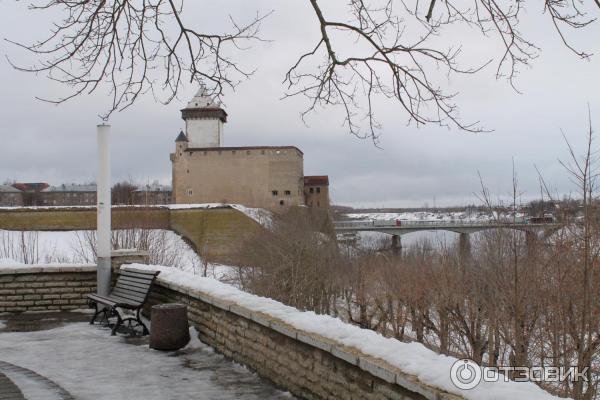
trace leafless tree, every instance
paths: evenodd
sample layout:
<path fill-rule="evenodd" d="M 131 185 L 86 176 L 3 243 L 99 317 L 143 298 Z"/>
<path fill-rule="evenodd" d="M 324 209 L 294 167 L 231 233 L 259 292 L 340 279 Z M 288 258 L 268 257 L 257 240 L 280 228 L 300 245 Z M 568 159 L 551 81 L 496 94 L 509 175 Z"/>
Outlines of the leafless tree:
<path fill-rule="evenodd" d="M 351 133 L 377 141 L 381 126 L 375 112 L 380 99 L 393 99 L 415 125 L 432 123 L 477 132 L 483 129 L 477 122 L 464 122 L 459 117 L 453 94 L 440 81 L 440 70 L 447 74 L 474 73 L 490 63 L 495 63 L 497 77 L 507 77 L 512 86 L 521 67 L 530 63 L 538 54 L 538 46 L 520 31 L 520 18 L 529 2 L 511 0 L 500 3 L 494 0 L 444 1 L 431 0 L 427 3 L 404 0 L 350 0 L 344 5 L 334 5 L 318 0 L 307 0 L 315 17 L 312 22 L 321 35 L 313 47 L 300 54 L 284 77 L 288 97 L 302 95 L 309 100 L 303 116 L 321 106 L 337 106 L 343 108 L 345 123 Z M 271 12 L 258 13 L 246 23 L 238 23 L 230 17 L 228 32 L 209 32 L 195 27 L 184 10 L 182 0 L 33 0 L 30 9 L 48 12 L 61 11 L 62 19 L 56 21 L 49 35 L 34 43 L 11 42 L 34 54 L 40 60 L 36 65 L 26 66 L 11 62 L 18 69 L 47 75 L 51 79 L 72 87 L 72 92 L 65 97 L 45 100 L 60 103 L 84 93 L 90 93 L 107 84 L 112 94 L 112 104 L 102 116 L 106 119 L 114 110 L 123 110 L 135 102 L 140 95 L 150 91 L 167 104 L 176 96 L 185 80 L 206 86 L 210 94 L 219 97 L 253 72 L 237 61 L 236 52 L 261 39 L 259 32 L 260 25 Z M 580 58 L 588 58 L 588 54 L 576 48 L 569 39 L 570 30 L 586 27 L 596 19 L 589 16 L 588 3 L 600 6 L 599 0 L 545 0 L 543 10 L 557 31 L 559 39 Z M 497 42 L 502 50 L 495 58 L 473 66 L 461 66 L 457 56 L 464 50 L 462 44 L 450 45 L 455 33 L 444 28 L 459 25 L 478 28 L 484 38 Z"/>

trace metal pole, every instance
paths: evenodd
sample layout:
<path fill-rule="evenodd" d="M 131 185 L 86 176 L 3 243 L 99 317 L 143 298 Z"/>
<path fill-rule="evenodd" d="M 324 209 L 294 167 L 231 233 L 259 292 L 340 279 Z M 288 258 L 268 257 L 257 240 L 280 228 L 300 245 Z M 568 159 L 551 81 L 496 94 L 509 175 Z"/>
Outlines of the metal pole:
<path fill-rule="evenodd" d="M 97 132 L 98 159 L 97 172 L 98 177 L 97 188 L 97 289 L 97 293 L 104 296 L 108 296 L 110 292 L 111 282 L 111 192 L 110 182 L 111 178 L 110 145 L 110 125 L 97 125 Z"/>

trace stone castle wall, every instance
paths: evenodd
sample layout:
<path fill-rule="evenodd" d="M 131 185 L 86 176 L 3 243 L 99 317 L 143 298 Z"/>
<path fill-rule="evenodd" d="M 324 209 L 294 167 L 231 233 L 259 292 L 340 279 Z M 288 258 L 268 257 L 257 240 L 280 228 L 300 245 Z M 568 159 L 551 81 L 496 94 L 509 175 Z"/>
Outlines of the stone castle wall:
<path fill-rule="evenodd" d="M 303 154 L 294 147 L 251 147 L 229 148 L 188 148 L 186 142 L 178 142 L 176 152 L 172 154 L 173 170 L 173 202 L 180 204 L 207 203 L 230 203 L 243 204 L 248 207 L 266 208 L 275 211 L 281 210 L 288 206 L 304 205 L 303 182 Z"/>

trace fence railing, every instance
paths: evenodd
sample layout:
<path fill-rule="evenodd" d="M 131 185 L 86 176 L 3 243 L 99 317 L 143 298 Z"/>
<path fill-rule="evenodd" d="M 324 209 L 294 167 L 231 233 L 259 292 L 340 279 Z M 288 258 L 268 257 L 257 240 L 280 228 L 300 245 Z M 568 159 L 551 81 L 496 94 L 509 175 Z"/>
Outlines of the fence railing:
<path fill-rule="evenodd" d="M 421 221 L 417 220 L 373 220 L 367 221 L 363 220 L 359 221 L 335 221 L 333 225 L 337 228 L 370 228 L 384 227 L 388 228 L 395 227 L 401 228 L 404 227 L 459 226 L 495 226 L 508 225 L 512 226 L 519 225 L 548 225 L 548 222 L 533 222 L 526 220 L 521 220 L 505 219 L 499 220 L 491 219 L 489 220 L 425 220 Z"/>

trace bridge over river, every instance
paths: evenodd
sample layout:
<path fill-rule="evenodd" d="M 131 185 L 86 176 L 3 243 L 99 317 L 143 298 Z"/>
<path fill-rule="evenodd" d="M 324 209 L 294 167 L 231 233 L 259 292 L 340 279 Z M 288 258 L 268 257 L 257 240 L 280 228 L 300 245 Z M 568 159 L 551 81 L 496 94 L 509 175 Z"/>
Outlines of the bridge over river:
<path fill-rule="evenodd" d="M 352 234 L 358 232 L 377 232 L 392 235 L 392 249 L 396 251 L 402 247 L 400 237 L 406 234 L 422 231 L 451 231 L 459 234 L 459 246 L 464 252 L 470 249 L 469 234 L 492 229 L 513 229 L 525 232 L 528 241 L 539 238 L 547 238 L 561 228 L 563 224 L 552 222 L 545 222 L 537 223 L 529 221 L 518 222 L 514 221 L 504 221 L 492 219 L 490 220 L 370 220 L 335 221 L 334 226 L 337 233 L 344 234 Z"/>

